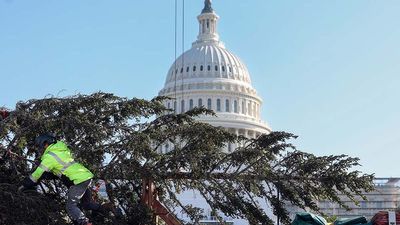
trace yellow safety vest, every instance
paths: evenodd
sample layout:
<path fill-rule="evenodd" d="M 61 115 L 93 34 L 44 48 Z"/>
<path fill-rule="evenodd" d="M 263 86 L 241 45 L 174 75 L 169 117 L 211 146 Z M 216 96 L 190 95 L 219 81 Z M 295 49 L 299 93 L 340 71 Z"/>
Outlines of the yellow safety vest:
<path fill-rule="evenodd" d="M 50 172 L 60 177 L 64 175 L 70 179 L 75 185 L 81 183 L 94 177 L 94 175 L 85 167 L 81 164 L 74 161 L 70 150 L 64 142 L 58 141 L 57 142 L 48 146 L 45 151 L 41 158 L 41 163 L 35 171 L 31 174 L 30 178 L 33 182 L 37 183 L 40 178 L 45 171 Z"/>

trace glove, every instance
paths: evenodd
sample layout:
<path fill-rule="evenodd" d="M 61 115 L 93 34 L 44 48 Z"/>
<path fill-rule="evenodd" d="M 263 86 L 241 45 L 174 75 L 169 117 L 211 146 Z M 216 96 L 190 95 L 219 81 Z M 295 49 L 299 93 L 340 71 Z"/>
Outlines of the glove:
<path fill-rule="evenodd" d="M 27 177 L 22 181 L 22 185 L 18 188 L 18 191 L 24 191 L 30 189 L 35 189 L 35 186 L 38 184 L 34 182 L 28 177 Z"/>

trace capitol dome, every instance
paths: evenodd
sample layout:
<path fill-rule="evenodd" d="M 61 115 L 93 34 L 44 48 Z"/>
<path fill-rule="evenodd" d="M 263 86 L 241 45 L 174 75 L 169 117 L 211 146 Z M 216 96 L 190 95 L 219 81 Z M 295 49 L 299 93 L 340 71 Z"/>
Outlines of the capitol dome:
<path fill-rule="evenodd" d="M 251 82 L 250 75 L 245 65 L 240 58 L 226 49 L 223 43 L 219 40 L 219 36 L 217 32 L 217 22 L 219 17 L 212 8 L 210 0 L 205 0 L 205 6 L 201 13 L 197 18 L 199 22 L 199 34 L 196 41 L 192 44 L 192 48 L 188 50 L 178 57 L 171 66 L 168 72 L 163 89 L 159 93 L 160 96 L 166 96 L 174 99 L 165 102 L 166 107 L 173 109 L 178 113 L 184 112 L 198 106 L 203 106 L 216 112 L 217 117 L 204 116 L 198 120 L 209 123 L 215 126 L 221 126 L 234 133 L 246 136 L 251 138 L 257 136 L 262 133 L 269 133 L 271 130 L 267 124 L 260 119 L 262 99 L 257 94 L 256 90 L 252 87 Z"/>
<path fill-rule="evenodd" d="M 246 86 L 250 86 L 250 77 L 246 67 L 238 57 L 226 49 L 220 42 L 212 45 L 204 43 L 194 43 L 192 48 L 180 56 L 172 65 L 169 71 L 166 81 L 166 86 L 172 82 L 174 84 L 175 79 L 185 79 L 188 81 L 196 82 L 196 79 L 200 78 L 219 79 L 217 78 L 224 79 L 224 82 L 241 83 Z M 174 71 L 176 71 L 176 78 Z"/>

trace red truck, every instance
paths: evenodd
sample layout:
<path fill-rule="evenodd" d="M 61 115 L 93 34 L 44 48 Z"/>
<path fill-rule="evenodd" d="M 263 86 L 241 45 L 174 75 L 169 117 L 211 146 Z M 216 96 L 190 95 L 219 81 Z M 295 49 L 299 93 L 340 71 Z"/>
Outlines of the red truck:
<path fill-rule="evenodd" d="M 371 220 L 372 225 L 400 225 L 400 211 L 380 211 L 374 215 Z"/>

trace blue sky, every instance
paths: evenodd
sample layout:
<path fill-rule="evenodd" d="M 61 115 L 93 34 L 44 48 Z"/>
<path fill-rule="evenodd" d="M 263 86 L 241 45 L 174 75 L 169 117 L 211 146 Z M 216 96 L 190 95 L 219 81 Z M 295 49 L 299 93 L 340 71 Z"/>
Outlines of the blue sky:
<path fill-rule="evenodd" d="M 381 177 L 400 176 L 400 170 L 395 169 L 400 158 L 400 61 L 400 0 L 357 0 L 347 1 L 309 0 L 305 1 L 291 0 L 283 1 L 261 0 L 214 0 L 213 6 L 220 18 L 218 29 L 221 39 L 229 50 L 238 55 L 248 66 L 254 86 L 263 99 L 262 118 L 267 120 L 273 129 L 292 132 L 300 136 L 296 143 L 300 149 L 320 155 L 333 154 L 347 154 L 360 157 L 362 165 L 361 170 Z M 13 107 L 17 101 L 54 95 L 64 96 L 79 93 L 89 94 L 96 91 L 112 92 L 120 96 L 153 98 L 163 86 L 167 72 L 174 59 L 174 0 L 133 1 L 129 0 L 76 0 L 52 1 L 0 0 L 0 106 Z M 178 0 L 179 5 L 178 22 L 178 56 L 182 51 L 182 43 L 187 50 L 197 35 L 197 17 L 203 6 L 203 0 L 185 0 L 185 17 L 184 40 L 182 40 L 182 0 Z"/>

